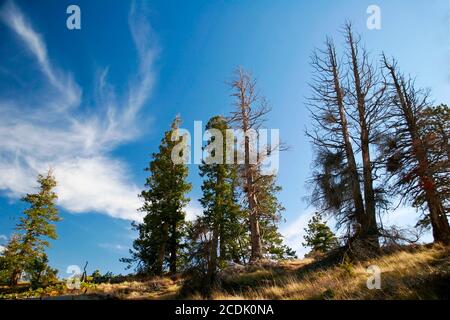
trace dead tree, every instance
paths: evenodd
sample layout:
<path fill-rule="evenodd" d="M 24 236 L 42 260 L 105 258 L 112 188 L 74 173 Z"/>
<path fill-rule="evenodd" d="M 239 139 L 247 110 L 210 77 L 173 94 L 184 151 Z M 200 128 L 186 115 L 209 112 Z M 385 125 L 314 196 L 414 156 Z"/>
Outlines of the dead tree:
<path fill-rule="evenodd" d="M 379 235 L 376 218 L 377 201 L 377 197 L 374 186 L 374 179 L 376 169 L 370 146 L 376 143 L 385 130 L 384 122 L 386 121 L 387 114 L 385 90 L 386 86 L 382 80 L 379 70 L 370 60 L 368 52 L 361 44 L 361 38 L 353 33 L 351 24 L 347 23 L 344 28 L 347 50 L 346 49 L 349 71 L 349 79 L 346 90 L 346 96 L 350 111 L 350 115 L 354 121 L 356 129 L 356 136 L 354 140 L 359 147 L 361 154 L 362 171 L 364 194 L 365 213 L 362 228 L 363 237 L 375 247 L 379 247 L 378 237 Z M 381 193 L 383 189 L 377 189 Z"/>
<path fill-rule="evenodd" d="M 242 176 L 244 183 L 244 190 L 248 202 L 249 210 L 249 221 L 251 244 L 251 253 L 250 262 L 257 261 L 263 257 L 259 217 L 257 181 L 259 175 L 258 156 L 256 153 L 254 142 L 251 136 L 250 132 L 256 132 L 264 122 L 264 117 L 270 110 L 264 98 L 257 93 L 256 88 L 256 81 L 247 73 L 242 68 L 238 68 L 235 72 L 235 77 L 230 84 L 232 91 L 232 95 L 235 99 L 235 110 L 231 113 L 230 122 L 234 124 L 244 135 L 244 143 L 243 148 L 244 162 L 242 166 Z"/>
<path fill-rule="evenodd" d="M 314 95 L 309 100 L 309 107 L 314 127 L 313 132 L 306 132 L 312 142 L 317 154 L 316 169 L 313 174 L 312 183 L 314 187 L 311 200 L 313 204 L 328 212 L 333 212 L 337 218 L 340 225 L 347 225 L 353 229 L 354 236 L 358 237 L 364 222 L 365 210 L 360 185 L 358 168 L 351 139 L 345 103 L 345 91 L 342 83 L 345 79 L 337 56 L 335 46 L 331 38 L 327 38 L 324 50 L 317 50 L 313 53 L 311 64 L 314 70 L 314 77 L 310 85 Z"/>
<path fill-rule="evenodd" d="M 360 36 L 355 36 L 349 23 L 344 28 L 345 42 L 345 61 L 338 59 L 333 41 L 327 37 L 324 50 L 316 50 L 313 55 L 311 64 L 314 70 L 314 76 L 311 85 L 313 94 L 309 101 L 309 105 L 314 129 L 307 133 L 315 147 L 316 155 L 316 165 L 312 180 L 314 188 L 311 199 L 313 204 L 318 205 L 323 211 L 332 212 L 338 219 L 338 223 L 348 225 L 350 241 L 358 240 L 364 247 L 379 249 L 379 229 L 376 217 L 377 210 L 386 209 L 385 189 L 380 184 L 376 185 L 383 169 L 378 155 L 371 154 L 374 147 L 385 133 L 387 112 L 386 86 L 377 67 L 370 61 L 369 54 L 361 44 Z M 361 161 L 355 160 L 360 155 Z"/>
<path fill-rule="evenodd" d="M 88 264 L 88 261 L 86 261 L 85 266 L 84 266 L 82 275 L 80 281 L 82 282 L 86 282 L 87 280 L 87 273 L 86 269 Z"/>
<path fill-rule="evenodd" d="M 392 103 L 391 114 L 393 120 L 393 136 L 386 144 L 386 151 L 390 171 L 396 179 L 393 188 L 417 206 L 425 203 L 428 208 L 428 220 L 432 227 L 434 242 L 450 243 L 450 229 L 442 198 L 438 190 L 437 171 L 440 166 L 434 161 L 427 142 L 423 133 L 423 129 L 425 121 L 423 111 L 430 106 L 429 99 L 429 92 L 416 88 L 413 80 L 400 73 L 396 61 L 389 61 L 383 54 L 383 63 L 390 79 L 388 83 L 391 90 Z M 449 173 L 447 167 L 446 172 L 447 182 Z"/>

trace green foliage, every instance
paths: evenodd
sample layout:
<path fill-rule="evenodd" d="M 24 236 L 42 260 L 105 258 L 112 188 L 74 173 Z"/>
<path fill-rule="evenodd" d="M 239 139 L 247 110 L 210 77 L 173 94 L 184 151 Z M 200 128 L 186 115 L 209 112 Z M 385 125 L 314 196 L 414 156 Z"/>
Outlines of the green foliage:
<path fill-rule="evenodd" d="M 328 252 L 333 249 L 339 244 L 334 234 L 328 226 L 322 220 L 321 214 L 316 212 L 310 220 L 309 220 L 307 228 L 305 228 L 306 234 L 304 237 L 305 243 L 304 241 L 303 246 L 311 247 L 313 252 L 317 252 L 324 253 Z"/>
<path fill-rule="evenodd" d="M 0 257 L 0 284 L 10 284 L 11 280 L 12 273 L 16 268 L 22 264 L 20 254 L 19 256 L 20 250 L 20 237 L 15 233 L 7 244 L 5 249 Z"/>
<path fill-rule="evenodd" d="M 114 277 L 115 276 L 111 273 L 113 272 L 106 272 L 103 276 L 99 270 L 95 270 L 90 277 L 92 282 L 97 284 L 102 283 L 106 283 L 111 282 L 111 281 Z"/>
<path fill-rule="evenodd" d="M 33 288 L 37 288 L 40 286 L 47 286 L 57 282 L 58 281 L 57 274 L 57 270 L 52 268 L 48 266 L 48 257 L 44 254 L 45 255 L 35 257 L 35 258 L 24 270 L 30 283 Z"/>
<path fill-rule="evenodd" d="M 335 293 L 332 289 L 328 288 L 317 298 L 320 300 L 331 300 L 335 298 Z"/>
<path fill-rule="evenodd" d="M 93 282 L 98 283 L 102 282 L 100 281 L 102 277 L 102 274 L 101 273 L 98 269 L 94 271 L 90 277 L 91 278 Z"/>
<path fill-rule="evenodd" d="M 5 277 L 9 277 L 9 281 L 11 285 L 16 285 L 21 276 L 25 273 L 35 287 L 36 286 L 56 280 L 56 271 L 48 267 L 48 259 L 45 253 L 45 248 L 49 247 L 49 239 L 57 239 L 55 222 L 61 221 L 60 220 L 56 206 L 57 195 L 53 190 L 57 184 L 50 170 L 46 176 L 39 175 L 37 180 L 39 184 L 39 192 L 32 194 L 28 194 L 22 199 L 30 205 L 24 212 L 16 228 L 16 233 L 11 238 L 4 251 L 0 260 L 0 264 L 4 266 L 4 270 L 1 274 L 0 279 L 4 280 Z"/>
<path fill-rule="evenodd" d="M 206 148 L 209 152 L 204 162 L 200 167 L 200 176 L 204 178 L 202 187 L 203 195 L 200 202 L 204 208 L 203 222 L 211 233 L 212 237 L 211 252 L 210 257 L 218 260 L 215 264 L 223 265 L 226 260 L 240 261 L 239 246 L 238 242 L 240 238 L 245 237 L 245 232 L 241 226 L 240 220 L 243 214 L 241 207 L 238 205 L 237 192 L 237 167 L 233 164 L 226 164 L 226 155 L 227 145 L 225 139 L 218 141 L 216 136 L 212 136 L 207 143 Z M 206 127 L 207 130 L 215 129 L 225 138 L 228 126 L 224 117 L 216 116 L 209 121 Z M 216 253 L 219 252 L 218 258 Z"/>
<path fill-rule="evenodd" d="M 241 244 L 248 238 L 248 229 L 242 223 L 244 213 L 238 202 L 238 177 L 236 164 L 226 164 L 226 154 L 229 147 L 225 138 L 228 127 L 226 120 L 220 116 L 215 116 L 208 121 L 206 128 L 212 134 L 205 147 L 206 155 L 200 169 L 200 175 L 203 179 L 202 189 L 203 197 L 199 200 L 204 209 L 202 216 L 187 224 L 186 252 L 187 264 L 186 272 L 191 279 L 185 283 L 182 290 L 184 294 L 191 291 L 197 291 L 207 296 L 208 291 L 215 282 L 216 275 L 218 268 L 224 267 L 227 261 L 233 261 L 239 263 L 245 262 L 246 255 Z"/>
<path fill-rule="evenodd" d="M 133 275 L 126 275 L 118 274 L 116 275 L 109 271 L 103 274 L 98 270 L 96 270 L 91 274 L 92 275 L 87 277 L 86 281 L 81 282 L 82 287 L 84 282 L 86 288 L 87 287 L 91 287 L 95 288 L 94 284 L 109 283 L 119 283 L 130 280 L 135 276 Z"/>
<path fill-rule="evenodd" d="M 91 290 L 95 290 L 97 287 L 97 283 L 87 282 L 81 282 L 80 285 L 80 289 L 84 291 Z"/>
<path fill-rule="evenodd" d="M 61 295 L 66 293 L 67 289 L 66 285 L 63 283 L 54 283 L 56 284 L 49 285 L 45 287 L 34 288 L 34 290 L 31 286 L 28 290 L 19 292 L 14 292 L 4 293 L 0 292 L 0 299 L 18 299 L 37 298 L 41 298 L 47 296 L 54 296 Z"/>
<path fill-rule="evenodd" d="M 263 250 L 266 256 L 272 259 L 282 259 L 295 258 L 295 251 L 283 244 L 283 239 L 278 230 L 278 224 L 282 217 L 282 213 L 285 209 L 278 200 L 277 195 L 281 190 L 280 186 L 276 185 L 276 176 L 272 175 L 260 175 L 257 180 L 256 187 L 258 191 L 257 197 L 259 212 L 259 217 L 261 239 Z"/>
<path fill-rule="evenodd" d="M 139 273 L 150 274 L 162 274 L 169 267 L 171 272 L 175 272 L 181 248 L 180 244 L 183 234 L 185 218 L 184 208 L 190 200 L 184 195 L 191 190 L 191 184 L 186 181 L 188 174 L 188 167 L 183 163 L 177 164 L 172 161 L 172 153 L 176 154 L 178 149 L 180 158 L 187 155 L 183 154 L 186 144 L 182 136 L 182 141 L 172 141 L 172 135 L 177 135 L 181 120 L 177 117 L 173 122 L 170 130 L 166 132 L 159 148 L 159 152 L 153 154 L 153 159 L 145 170 L 151 174 L 147 179 L 145 185 L 147 189 L 141 192 L 140 196 L 145 202 L 140 210 L 146 214 L 143 223 L 133 225 L 140 235 L 134 242 L 131 252 L 131 258 L 123 258 L 122 261 L 131 265 L 136 262 L 136 269 Z"/>
<path fill-rule="evenodd" d="M 354 265 L 352 261 L 349 257 L 348 255 L 345 255 L 343 260 L 341 264 L 340 263 L 340 267 L 344 273 L 345 274 L 349 276 L 354 276 L 355 274 L 355 269 Z"/>

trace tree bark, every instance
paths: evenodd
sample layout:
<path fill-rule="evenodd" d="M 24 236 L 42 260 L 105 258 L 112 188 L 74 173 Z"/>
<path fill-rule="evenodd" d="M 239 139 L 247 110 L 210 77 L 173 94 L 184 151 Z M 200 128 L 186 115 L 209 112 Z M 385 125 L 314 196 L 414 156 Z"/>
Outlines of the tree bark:
<path fill-rule="evenodd" d="M 429 171 L 430 166 L 424 144 L 419 135 L 417 123 L 413 111 L 412 107 L 406 98 L 406 93 L 399 80 L 395 71 L 394 66 L 390 65 L 385 60 L 385 65 L 391 75 L 400 104 L 401 112 L 406 123 L 412 146 L 413 155 L 418 163 L 417 168 L 417 175 L 420 181 L 421 187 L 424 191 L 426 200 L 429 210 L 429 215 L 432 228 L 434 241 L 439 243 L 450 244 L 450 229 L 447 217 L 440 199 L 432 176 Z"/>
<path fill-rule="evenodd" d="M 175 233 L 176 233 L 177 229 L 177 228 L 176 224 L 172 224 L 171 229 L 172 238 L 169 243 L 170 247 L 169 269 L 170 274 L 176 274 L 177 270 L 177 251 L 178 245 Z"/>
<path fill-rule="evenodd" d="M 365 94 L 362 88 L 360 73 L 361 72 L 352 32 L 349 26 L 347 32 L 348 44 L 350 48 L 351 62 L 351 67 L 354 78 L 354 85 L 357 101 L 357 106 L 359 119 L 361 152 L 363 168 L 364 201 L 365 203 L 365 213 L 364 222 L 362 226 L 362 237 L 375 247 L 379 248 L 378 233 L 379 235 L 376 220 L 376 209 L 375 196 L 373 186 L 372 167 L 370 155 L 369 138 L 369 130 L 366 115 L 366 103 Z"/>
<path fill-rule="evenodd" d="M 164 259 L 166 251 L 166 247 L 168 239 L 168 232 L 169 226 L 167 222 L 164 222 L 162 226 L 161 244 L 160 245 L 158 255 L 158 259 L 155 266 L 155 274 L 157 275 L 161 275 L 163 271 L 163 267 Z"/>
<path fill-rule="evenodd" d="M 251 253 L 250 262 L 257 261 L 263 257 L 262 250 L 260 230 L 258 212 L 258 203 L 254 186 L 254 180 L 253 175 L 254 167 L 249 163 L 250 159 L 250 155 L 249 138 L 245 136 L 245 165 L 246 187 L 247 191 L 246 192 L 249 205 L 250 214 L 249 219 L 251 238 Z"/>
<path fill-rule="evenodd" d="M 15 270 L 14 270 L 11 276 L 10 281 L 10 285 L 13 287 L 17 286 L 19 280 L 21 275 L 22 271 L 18 269 L 17 269 Z"/>
<path fill-rule="evenodd" d="M 238 99 L 238 111 L 240 123 L 240 127 L 243 131 L 244 135 L 244 168 L 245 192 L 247 197 L 249 208 L 249 222 L 251 246 L 251 253 L 250 262 L 255 262 L 263 257 L 260 230 L 258 208 L 258 202 L 255 187 L 256 169 L 255 164 L 250 163 L 252 149 L 250 151 L 250 139 L 248 135 L 250 128 L 251 130 L 250 109 L 251 105 L 257 98 L 255 94 L 253 85 L 250 79 L 246 77 L 243 71 L 239 69 L 239 78 L 235 87 L 238 91 L 235 95 Z"/>
<path fill-rule="evenodd" d="M 417 135 L 417 130 L 411 127 L 410 133 L 412 140 L 414 154 L 418 162 L 418 168 L 417 173 L 419 177 L 421 185 L 425 193 L 425 197 L 429 210 L 430 221 L 432 226 L 433 236 L 435 242 L 440 242 L 446 244 L 450 244 L 450 229 L 447 217 L 442 204 L 440 200 L 436 189 L 436 185 L 433 180 L 432 176 L 428 173 L 429 163 L 421 140 Z"/>
<path fill-rule="evenodd" d="M 359 183 L 359 177 L 356 162 L 348 128 L 348 124 L 345 111 L 343 91 L 340 82 L 336 55 L 334 47 L 329 42 L 328 48 L 333 71 L 334 89 L 336 93 L 336 102 L 339 109 L 340 123 L 344 144 L 348 167 L 350 174 L 351 186 L 353 201 L 354 201 L 356 222 L 360 225 L 356 230 L 357 234 L 354 236 L 358 238 L 362 225 L 366 224 L 364 221 L 365 211 Z"/>
<path fill-rule="evenodd" d="M 215 278 L 216 271 L 217 265 L 217 260 L 218 242 L 219 234 L 217 226 L 217 224 L 215 224 L 213 231 L 212 239 L 210 249 L 210 255 L 208 263 L 207 278 L 207 283 L 210 285 L 214 282 Z"/>

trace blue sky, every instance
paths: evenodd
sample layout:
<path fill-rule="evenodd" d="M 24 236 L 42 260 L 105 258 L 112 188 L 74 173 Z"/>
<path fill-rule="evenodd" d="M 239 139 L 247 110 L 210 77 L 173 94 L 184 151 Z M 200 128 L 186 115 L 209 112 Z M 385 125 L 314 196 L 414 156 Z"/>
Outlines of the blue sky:
<path fill-rule="evenodd" d="M 279 184 L 284 188 L 279 197 L 286 208 L 285 221 L 280 227 L 287 243 L 303 254 L 301 232 L 312 210 L 303 200 L 308 191 L 305 182 L 310 173 L 311 148 L 303 133 L 309 122 L 305 101 L 309 94 L 308 82 L 311 76 L 309 57 L 313 48 L 322 46 L 326 35 L 332 35 L 338 44 L 342 39 L 338 29 L 349 18 L 375 56 L 383 51 L 397 58 L 403 70 L 417 77 L 417 84 L 431 88 L 436 103 L 449 103 L 449 5 L 447 0 L 421 1 L 364 1 L 358 0 L 332 1 L 154 1 L 133 2 L 123 1 L 75 1 L 44 0 L 40 1 L 0 1 L 0 246 L 10 236 L 24 206 L 19 200 L 22 195 L 33 190 L 36 174 L 53 167 L 58 183 L 59 207 L 63 220 L 57 227 L 59 238 L 49 250 L 50 262 L 64 276 L 68 265 L 82 265 L 89 260 L 88 270 L 124 272 L 124 265 L 117 260 L 125 256 L 135 236 L 129 221 L 139 219 L 137 195 L 145 180 L 144 168 L 175 115 L 180 114 L 184 122 L 183 127 L 191 130 L 196 119 L 205 122 L 213 115 L 228 113 L 232 107 L 226 80 L 231 78 L 233 69 L 239 65 L 252 72 L 273 109 L 266 127 L 280 129 L 281 139 L 292 148 L 280 156 Z M 195 165 L 191 165 L 189 179 L 193 184 L 192 201 L 187 210 L 189 218 L 201 212 L 198 202 L 201 182 Z M 385 219 L 388 224 L 413 225 L 416 217 L 412 209 L 402 208 Z M 366 9 L 371 3 L 381 7 L 382 30 L 368 30 Z M 76 3 L 81 9 L 81 30 L 67 30 L 66 7 Z"/>

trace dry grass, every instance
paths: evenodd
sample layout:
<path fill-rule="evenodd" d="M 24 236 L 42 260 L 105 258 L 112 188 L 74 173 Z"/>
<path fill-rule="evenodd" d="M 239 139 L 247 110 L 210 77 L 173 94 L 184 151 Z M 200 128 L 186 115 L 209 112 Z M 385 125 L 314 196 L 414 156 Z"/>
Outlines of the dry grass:
<path fill-rule="evenodd" d="M 303 260 L 283 263 L 277 268 L 241 275 L 231 276 L 223 282 L 225 290 L 213 294 L 213 299 L 354 299 L 431 299 L 448 298 L 450 271 L 449 248 L 438 246 L 431 247 L 419 247 L 415 249 L 410 248 L 405 251 L 400 251 L 360 263 L 345 263 L 331 267 L 308 272 L 303 270 L 312 260 L 307 261 Z M 371 265 L 377 265 L 381 271 L 381 289 L 368 290 L 366 283 L 369 275 L 366 268 Z M 254 279 L 253 285 L 249 285 L 249 277 Z"/>
<path fill-rule="evenodd" d="M 181 286 L 181 280 L 174 280 L 164 277 L 157 277 L 159 278 L 154 278 L 147 281 L 128 281 L 116 284 L 105 283 L 97 285 L 93 288 L 88 290 L 87 295 L 98 296 L 111 299 L 162 299 L 167 300 L 176 298 L 178 296 L 178 292 Z"/>
<path fill-rule="evenodd" d="M 246 267 L 243 271 L 230 271 L 221 273 L 222 280 L 221 289 L 212 292 L 211 299 L 231 299 L 353 299 L 448 299 L 448 293 L 450 286 L 450 263 L 449 256 L 450 248 L 436 245 L 409 247 L 374 259 L 356 263 L 345 262 L 331 266 L 317 266 L 318 261 L 307 259 L 281 262 L 275 265 L 267 265 Z M 180 298 L 179 293 L 183 283 L 183 279 L 175 279 L 160 277 L 141 281 L 128 281 L 116 284 L 104 284 L 94 285 L 81 292 L 72 294 L 69 298 L 80 299 L 175 299 Z M 371 265 L 377 265 L 381 271 L 381 289 L 369 290 L 366 285 L 369 275 L 366 268 Z M 193 294 L 182 298 L 193 299 L 203 299 L 201 295 Z"/>

